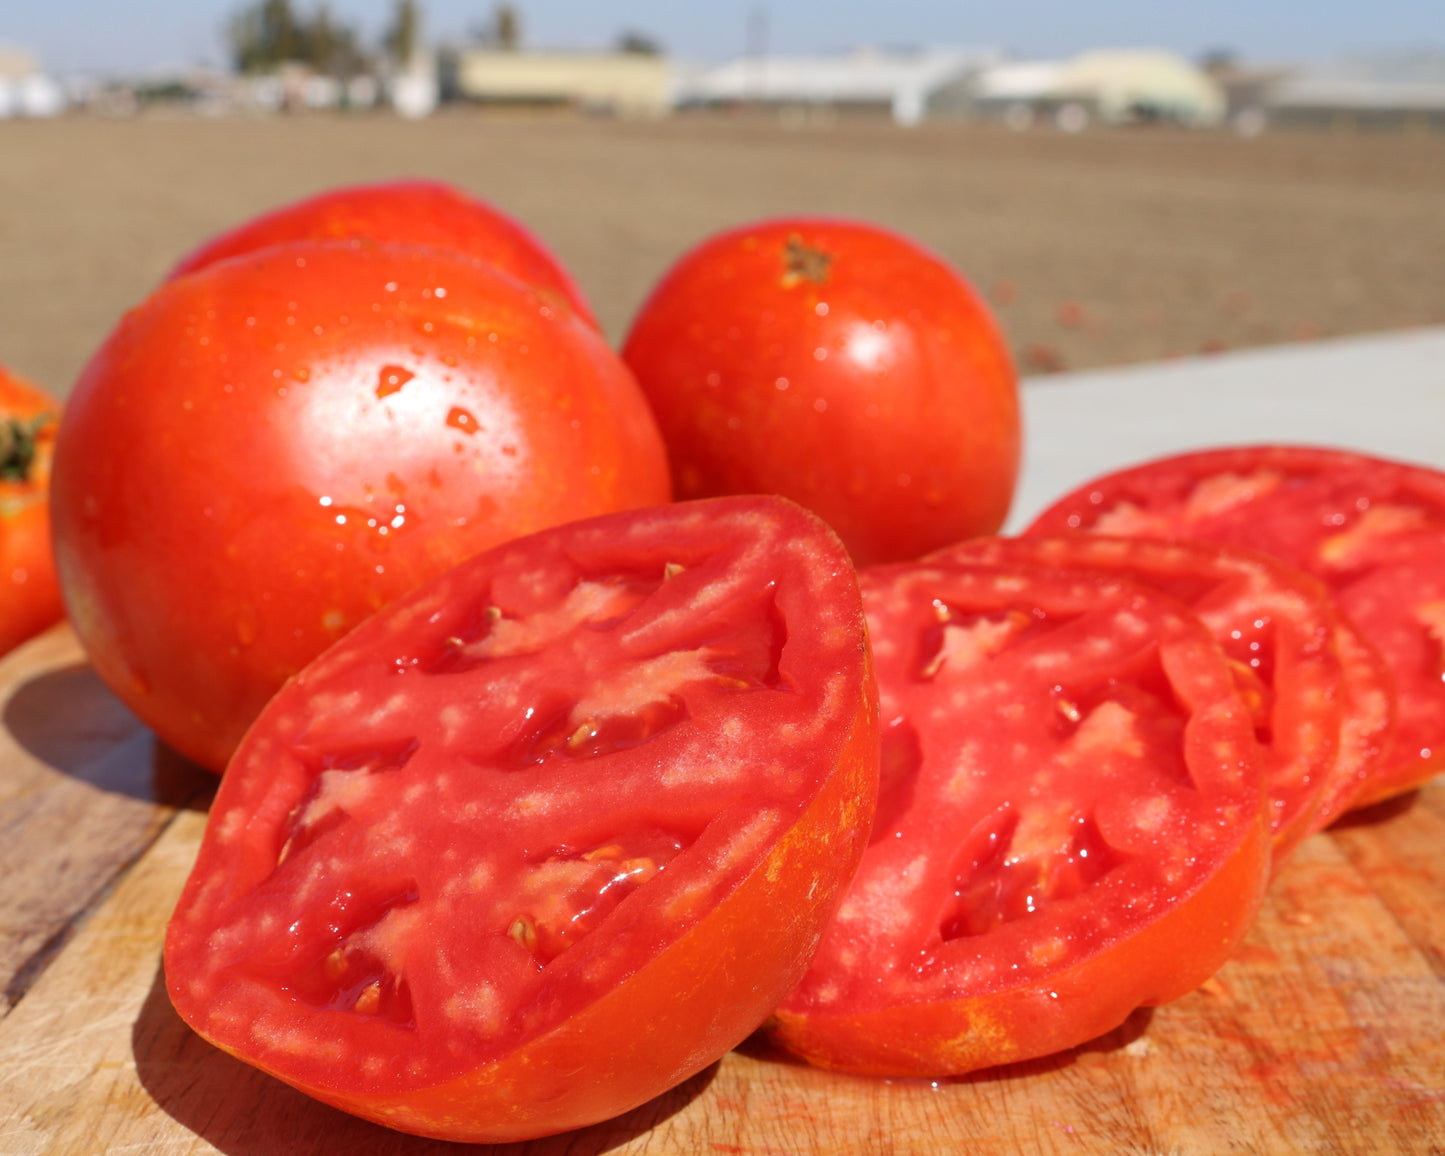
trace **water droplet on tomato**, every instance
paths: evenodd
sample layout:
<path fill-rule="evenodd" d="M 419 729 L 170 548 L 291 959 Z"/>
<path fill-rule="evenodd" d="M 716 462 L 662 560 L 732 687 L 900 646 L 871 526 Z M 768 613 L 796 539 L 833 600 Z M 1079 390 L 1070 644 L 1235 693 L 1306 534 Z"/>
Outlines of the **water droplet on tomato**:
<path fill-rule="evenodd" d="M 480 427 L 474 415 L 464 408 L 455 406 L 450 409 L 446 419 L 446 425 L 471 435 L 476 433 Z"/>
<path fill-rule="evenodd" d="M 387 365 L 382 367 L 379 373 L 379 380 L 376 390 L 376 396 L 380 399 L 396 393 L 415 377 L 414 373 L 402 367 L 395 365 Z"/>

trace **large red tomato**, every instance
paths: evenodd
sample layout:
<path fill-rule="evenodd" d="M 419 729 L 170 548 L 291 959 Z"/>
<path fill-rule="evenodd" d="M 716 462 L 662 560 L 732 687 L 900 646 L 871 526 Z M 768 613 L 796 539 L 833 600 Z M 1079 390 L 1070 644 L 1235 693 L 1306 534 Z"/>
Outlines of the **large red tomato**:
<path fill-rule="evenodd" d="M 735 498 L 612 515 L 553 529 L 476 556 L 361 626 L 281 690 L 247 736 L 223 779 L 199 857 L 166 935 L 166 984 L 181 1016 L 214 1043 L 320 1099 L 395 1128 L 463 1141 L 509 1141 L 567 1130 L 631 1109 L 709 1064 L 752 1032 L 799 977 L 865 846 L 877 783 L 877 705 L 856 579 L 839 542 L 817 518 L 778 498 Z"/>
<path fill-rule="evenodd" d="M 786 219 L 761 223 L 714 236 L 684 256 L 659 282 L 634 323 L 622 350 L 656 412 L 671 457 L 675 490 L 680 498 L 751 492 L 781 493 L 814 510 L 835 526 L 858 565 L 904 559 L 1000 527 L 1011 501 L 1018 466 L 1020 425 L 1015 376 L 1003 338 L 985 306 L 960 276 L 937 257 L 905 238 L 870 225 L 836 220 Z"/>
<path fill-rule="evenodd" d="M 550 298 L 562 301 L 596 328 L 596 322 L 582 292 L 564 266 L 528 228 L 491 205 L 443 183 L 423 180 L 405 180 L 335 189 L 267 212 L 204 242 L 179 262 L 170 275 L 171 279 L 233 256 L 282 243 L 306 241 L 367 240 L 453 249 L 493 265 Z"/>
<path fill-rule="evenodd" d="M 63 609 L 52 557 L 50 523 L 47 502 L 52 452 L 61 405 L 29 383 L 0 367 L 0 655 L 62 618 Z"/>
<path fill-rule="evenodd" d="M 124 318 L 84 371 L 69 404 L 56 449 L 53 508 L 60 579 L 77 631 L 103 679 L 166 741 L 209 768 L 221 769 L 250 721 L 285 679 L 369 614 L 463 558 L 500 541 L 578 517 L 668 500 L 666 459 L 654 423 L 632 377 L 594 329 L 489 266 L 440 251 L 341 243 L 277 247 L 227 261 L 168 283 Z"/>

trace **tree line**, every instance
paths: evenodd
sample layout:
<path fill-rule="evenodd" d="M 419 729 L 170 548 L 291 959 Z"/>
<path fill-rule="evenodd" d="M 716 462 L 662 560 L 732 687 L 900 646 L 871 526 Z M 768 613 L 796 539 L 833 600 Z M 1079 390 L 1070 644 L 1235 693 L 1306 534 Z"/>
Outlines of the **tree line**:
<path fill-rule="evenodd" d="M 234 65 L 238 72 L 251 74 L 268 72 L 285 63 L 303 63 L 323 74 L 345 77 L 369 70 L 374 62 L 353 26 L 334 20 L 329 5 L 322 0 L 308 15 L 299 13 L 289 0 L 258 0 L 233 14 L 226 30 Z M 409 62 L 421 45 L 421 8 L 417 0 L 396 0 L 391 22 L 378 45 L 381 53 L 400 63 Z M 472 29 L 475 38 L 488 46 L 508 51 L 521 47 L 521 20 L 515 4 L 497 3 L 489 20 Z M 623 32 L 614 47 L 621 52 L 656 54 L 662 49 L 653 38 L 636 32 Z"/>
<path fill-rule="evenodd" d="M 299 13 L 289 0 L 259 0 L 233 14 L 226 32 L 235 68 L 242 73 L 265 73 L 284 63 L 308 64 L 323 74 L 345 76 L 365 71 L 373 63 L 355 27 L 335 20 L 327 3 L 318 3 L 309 15 Z M 392 20 L 379 45 L 382 52 L 401 63 L 410 60 L 420 45 L 421 10 L 417 0 L 396 0 Z"/>

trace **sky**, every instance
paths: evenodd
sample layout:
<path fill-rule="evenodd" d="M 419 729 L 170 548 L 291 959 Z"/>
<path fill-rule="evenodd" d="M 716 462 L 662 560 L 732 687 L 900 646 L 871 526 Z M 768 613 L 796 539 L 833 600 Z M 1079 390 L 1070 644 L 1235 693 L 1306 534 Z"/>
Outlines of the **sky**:
<path fill-rule="evenodd" d="M 513 0 L 520 13 L 524 45 L 531 47 L 605 47 L 623 31 L 646 33 L 675 55 L 705 61 L 737 56 L 764 23 L 767 49 L 773 54 L 830 51 L 868 44 L 885 47 L 927 44 L 1001 48 L 1028 56 L 1061 57 L 1093 46 L 1165 47 L 1192 57 L 1223 48 L 1253 60 L 1323 60 L 1360 52 L 1395 52 L 1424 47 L 1445 51 L 1445 11 L 1440 0 L 1075 0 L 659 0 Z M 0 8 L 0 42 L 36 51 L 46 69 L 56 74 L 150 72 L 194 64 L 227 65 L 224 31 L 228 19 L 246 0 L 7 0 Z M 422 0 L 428 40 L 457 40 L 488 20 L 493 0 Z M 396 0 L 330 0 L 332 14 L 374 42 L 388 23 Z M 312 12 L 316 0 L 292 0 L 298 12 Z"/>

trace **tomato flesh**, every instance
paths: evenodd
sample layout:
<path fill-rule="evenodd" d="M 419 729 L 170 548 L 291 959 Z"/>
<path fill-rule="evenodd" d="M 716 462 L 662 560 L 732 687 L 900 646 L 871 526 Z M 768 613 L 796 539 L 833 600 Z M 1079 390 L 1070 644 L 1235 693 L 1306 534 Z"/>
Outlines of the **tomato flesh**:
<path fill-rule="evenodd" d="M 469 561 L 362 626 L 287 685 L 250 732 L 223 779 L 200 856 L 167 935 L 167 984 L 180 1014 L 209 1040 L 323 1100 L 397 1128 L 455 1139 L 506 1140 L 564 1130 L 629 1109 L 705 1066 L 754 1030 L 797 979 L 865 844 L 877 783 L 876 701 L 856 583 L 841 546 L 817 519 L 777 498 L 679 505 L 581 522 L 511 543 Z M 597 1026 L 633 1016 L 625 1041 Z M 547 1057 L 568 1040 L 566 1062 Z"/>
<path fill-rule="evenodd" d="M 1090 533 L 1196 537 L 1265 551 L 1322 579 L 1336 597 L 1357 634 L 1348 644 L 1347 664 L 1360 721 L 1346 738 L 1364 763 L 1352 805 L 1365 805 L 1415 787 L 1445 769 L 1445 687 L 1432 657 L 1439 649 L 1433 610 L 1445 565 L 1445 472 L 1338 450 L 1289 446 L 1246 446 L 1181 455 L 1148 463 L 1089 482 L 1041 514 L 1028 533 Z M 1399 723 L 1390 732 L 1383 698 L 1396 695 Z"/>
<path fill-rule="evenodd" d="M 981 539 L 935 555 L 977 563 L 1105 572 L 1158 590 L 1190 606 L 1229 658 L 1233 676 L 1254 723 L 1269 800 L 1276 862 L 1308 834 L 1331 821 L 1339 811 L 1335 798 L 1360 787 L 1353 766 L 1340 764 L 1340 745 L 1346 694 L 1336 640 L 1343 625 L 1323 584 L 1258 552 L 1199 541 L 1168 541 L 1076 535 L 1058 538 Z"/>
<path fill-rule="evenodd" d="M 1093 575 L 931 560 L 862 572 L 864 601 L 878 669 L 884 752 L 878 820 L 859 871 L 805 978 L 777 1011 L 771 1028 L 778 1042 L 820 1066 L 881 1075 L 941 1076 L 1042 1055 L 1088 1040 L 1118 1024 L 1138 1005 L 1164 1003 L 1193 989 L 1223 963 L 1251 923 L 1267 876 L 1268 844 L 1253 727 L 1226 660 L 1201 624 L 1180 605 L 1142 588 Z"/>

